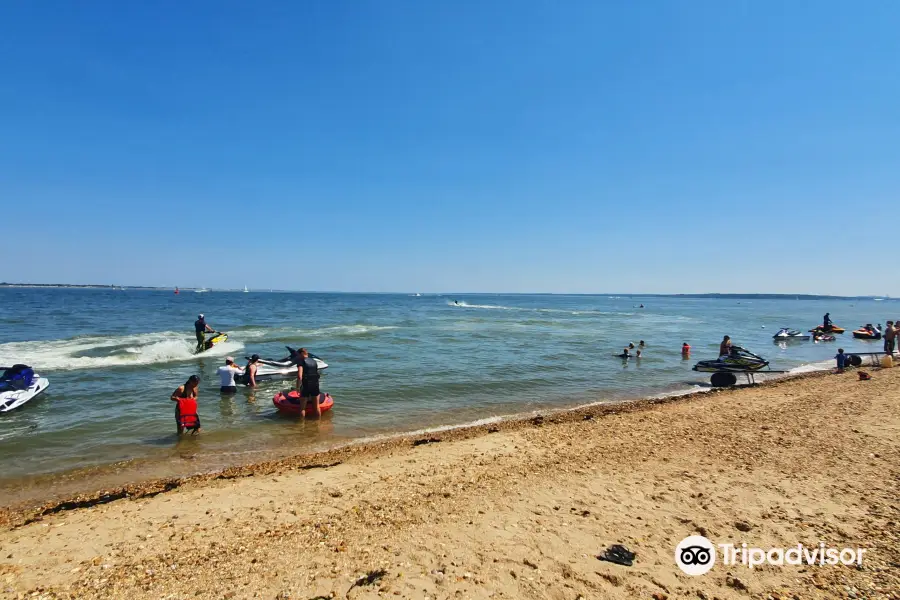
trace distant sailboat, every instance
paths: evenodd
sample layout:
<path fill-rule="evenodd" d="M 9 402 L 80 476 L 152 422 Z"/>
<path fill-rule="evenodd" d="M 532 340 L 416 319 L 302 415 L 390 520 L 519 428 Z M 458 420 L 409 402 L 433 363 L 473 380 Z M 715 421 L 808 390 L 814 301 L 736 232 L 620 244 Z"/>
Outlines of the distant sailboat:
<path fill-rule="evenodd" d="M 243 289 L 243 291 L 244 293 L 248 293 L 249 291 L 248 287 L 245 285 Z"/>

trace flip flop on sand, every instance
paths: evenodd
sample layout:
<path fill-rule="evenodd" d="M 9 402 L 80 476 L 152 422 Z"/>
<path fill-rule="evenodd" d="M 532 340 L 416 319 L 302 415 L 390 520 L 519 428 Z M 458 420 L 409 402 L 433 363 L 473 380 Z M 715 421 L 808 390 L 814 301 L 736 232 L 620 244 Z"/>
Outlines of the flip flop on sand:
<path fill-rule="evenodd" d="M 636 555 L 620 544 L 616 544 L 611 546 L 601 554 L 596 557 L 600 560 L 606 561 L 625 566 L 632 566 Z"/>

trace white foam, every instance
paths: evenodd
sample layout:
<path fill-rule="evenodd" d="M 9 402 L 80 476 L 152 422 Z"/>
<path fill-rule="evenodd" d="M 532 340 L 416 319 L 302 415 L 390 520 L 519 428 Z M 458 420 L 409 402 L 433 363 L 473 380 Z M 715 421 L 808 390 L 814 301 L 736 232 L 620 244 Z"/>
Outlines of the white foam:
<path fill-rule="evenodd" d="M 158 332 L 131 336 L 93 336 L 58 340 L 17 342 L 0 344 L 0 364 L 24 363 L 32 366 L 37 370 L 71 370 L 107 367 L 144 365 L 193 360 L 200 356 L 193 354 L 196 342 L 181 332 Z M 242 342 L 230 340 L 204 352 L 202 356 L 225 356 L 243 348 Z"/>

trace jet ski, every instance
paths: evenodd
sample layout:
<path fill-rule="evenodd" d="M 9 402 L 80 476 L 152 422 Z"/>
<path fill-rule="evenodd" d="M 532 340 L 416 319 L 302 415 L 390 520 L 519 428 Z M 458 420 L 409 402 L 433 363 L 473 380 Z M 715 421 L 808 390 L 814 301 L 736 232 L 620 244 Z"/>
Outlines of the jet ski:
<path fill-rule="evenodd" d="M 802 341 L 809 340 L 811 336 L 803 333 L 797 330 L 793 330 L 788 328 L 782 328 L 772 337 L 776 341 Z"/>
<path fill-rule="evenodd" d="M 852 332 L 853 337 L 858 339 L 873 340 L 879 340 L 882 336 L 881 331 L 873 327 L 872 324 L 868 324 Z"/>
<path fill-rule="evenodd" d="M 31 367 L 21 364 L 17 364 L 10 367 L 3 368 L 3 372 L 0 376 L 0 413 L 10 411 L 21 406 L 46 390 L 49 385 L 49 381 L 35 373 Z"/>
<path fill-rule="evenodd" d="M 701 372 L 712 372 L 731 371 L 742 372 L 759 370 L 768 367 L 769 362 L 761 357 L 752 353 L 747 350 L 737 346 L 732 346 L 730 354 L 721 356 L 714 360 L 700 361 L 694 365 L 693 370 Z"/>
<path fill-rule="evenodd" d="M 289 356 L 282 359 L 259 359 L 257 365 L 256 382 L 288 379 L 296 377 L 299 358 L 297 351 L 290 347 L 286 347 L 290 353 Z M 320 358 L 311 354 L 310 355 L 316 362 L 320 372 L 328 368 L 328 364 Z M 240 379 L 240 383 L 246 384 L 249 383 L 249 376 L 245 373 Z M 249 361 L 251 357 L 244 357 Z"/>
<path fill-rule="evenodd" d="M 819 325 L 814 328 L 809 330 L 810 333 L 815 333 L 817 332 L 835 334 L 843 334 L 845 331 L 845 329 L 834 325 L 832 325 L 827 328 L 823 325 Z"/>
<path fill-rule="evenodd" d="M 205 341 L 203 349 L 194 353 L 196 354 L 207 351 L 216 345 L 223 343 L 228 340 L 228 334 L 221 332 L 215 332 L 213 336 Z"/>

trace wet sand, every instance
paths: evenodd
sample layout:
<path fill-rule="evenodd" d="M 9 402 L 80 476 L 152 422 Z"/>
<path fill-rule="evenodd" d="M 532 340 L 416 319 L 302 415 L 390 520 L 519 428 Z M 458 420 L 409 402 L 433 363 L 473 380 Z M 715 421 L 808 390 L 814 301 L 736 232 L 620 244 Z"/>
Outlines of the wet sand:
<path fill-rule="evenodd" d="M 872 381 L 858 381 L 855 373 L 806 376 L 744 389 L 583 409 L 536 418 L 339 450 L 178 480 L 159 480 L 34 507 L 5 510 L 0 535 L 0 592 L 4 597 L 141 598 L 583 598 L 900 598 L 900 369 L 873 371 Z M 701 534 L 716 542 L 765 547 L 828 546 L 868 548 L 862 568 L 842 566 L 716 566 L 704 577 L 683 575 L 673 561 L 674 548 L 685 536 Z M 618 542 L 638 554 L 629 568 L 596 559 L 597 553 Z"/>

